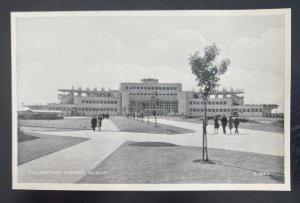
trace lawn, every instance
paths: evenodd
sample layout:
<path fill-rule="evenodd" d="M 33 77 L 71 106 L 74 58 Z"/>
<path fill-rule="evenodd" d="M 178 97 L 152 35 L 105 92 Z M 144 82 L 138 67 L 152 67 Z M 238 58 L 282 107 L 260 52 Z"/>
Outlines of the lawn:
<path fill-rule="evenodd" d="M 268 119 L 264 124 L 262 120 L 258 120 L 261 122 L 240 122 L 239 128 L 244 129 L 255 130 L 269 132 L 284 133 L 284 127 L 280 125 L 274 120 Z M 198 119 L 199 118 L 182 118 L 182 116 L 171 116 L 167 117 L 164 117 L 164 119 L 178 121 L 193 123 L 197 123 L 198 124 L 203 122 Z M 209 120 L 209 125 L 214 125 L 214 121 L 213 120 Z M 221 122 L 219 122 L 220 126 L 221 128 Z"/>
<path fill-rule="evenodd" d="M 75 145 L 84 141 L 88 140 L 87 138 L 67 137 L 58 136 L 50 135 L 45 135 L 33 133 L 19 133 L 18 138 L 21 142 L 19 140 L 18 147 L 18 165 L 25 163 L 32 160 L 49 154 L 66 148 Z"/>
<path fill-rule="evenodd" d="M 129 132 L 149 133 L 158 134 L 178 134 L 191 133 L 195 132 L 195 131 L 188 129 L 168 125 L 160 124 L 156 127 L 155 128 L 154 123 L 150 122 L 149 125 L 146 119 L 145 118 L 143 123 L 141 120 L 136 120 L 124 117 L 112 117 L 110 118 L 113 122 L 120 130 L 120 131 Z"/>
<path fill-rule="evenodd" d="M 194 147 L 178 146 L 167 143 L 154 143 L 148 142 L 138 143 L 127 141 L 113 153 L 96 167 L 94 169 L 95 174 L 90 174 L 82 178 L 78 183 L 135 184 L 144 184 L 151 183 L 155 184 L 174 183 L 241 183 L 283 183 L 283 157 L 278 156 L 266 155 L 218 149 L 209 149 L 209 153 L 210 159 L 216 164 L 200 164 L 202 163 L 193 162 L 201 157 L 202 148 L 198 147 Z M 270 175 L 258 175 L 263 171 L 268 171 Z"/>
<path fill-rule="evenodd" d="M 23 120 L 19 119 L 18 121 L 18 125 L 20 126 L 37 127 L 48 128 L 48 130 L 78 130 L 91 129 L 91 123 L 90 125 L 91 118 L 87 117 L 66 117 L 66 118 L 59 120 Z"/>

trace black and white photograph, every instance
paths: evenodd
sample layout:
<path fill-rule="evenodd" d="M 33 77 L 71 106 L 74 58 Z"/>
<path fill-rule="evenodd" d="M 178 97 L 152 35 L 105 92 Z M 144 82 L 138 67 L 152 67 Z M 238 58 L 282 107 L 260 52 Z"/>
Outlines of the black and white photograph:
<path fill-rule="evenodd" d="M 100 11 L 36 12 L 11 12 L 13 136 L 13 189 L 56 190 L 132 190 L 136 191 L 195 190 L 264 190 L 290 191 L 290 99 L 291 55 L 291 9 L 263 9 L 259 10 L 242 10 Z"/>

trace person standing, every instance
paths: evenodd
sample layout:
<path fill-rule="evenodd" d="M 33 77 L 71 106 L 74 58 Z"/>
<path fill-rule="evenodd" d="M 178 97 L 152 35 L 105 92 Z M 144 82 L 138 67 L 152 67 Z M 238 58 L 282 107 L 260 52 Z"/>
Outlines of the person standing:
<path fill-rule="evenodd" d="M 240 123 L 240 120 L 237 116 L 234 120 L 235 131 L 235 135 L 236 133 L 239 134 L 238 128 Z"/>
<path fill-rule="evenodd" d="M 102 124 L 102 118 L 100 114 L 98 117 L 98 126 L 99 132 L 101 130 Z"/>
<path fill-rule="evenodd" d="M 226 134 L 226 133 L 227 119 L 225 115 L 226 114 L 224 114 L 221 120 L 222 125 L 223 129 L 223 133 Z"/>
<path fill-rule="evenodd" d="M 91 126 L 93 130 L 94 132 L 97 125 L 97 119 L 95 115 L 91 120 Z"/>
<path fill-rule="evenodd" d="M 215 115 L 214 124 L 214 134 L 218 134 L 219 124 L 219 119 L 218 114 L 216 117 Z"/>
<path fill-rule="evenodd" d="M 233 122 L 232 116 L 230 116 L 228 121 L 229 123 L 230 134 L 232 134 Z"/>

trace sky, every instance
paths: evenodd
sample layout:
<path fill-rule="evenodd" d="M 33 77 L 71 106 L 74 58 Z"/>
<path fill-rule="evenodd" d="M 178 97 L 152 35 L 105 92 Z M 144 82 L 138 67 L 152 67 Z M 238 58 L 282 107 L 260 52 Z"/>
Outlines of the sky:
<path fill-rule="evenodd" d="M 16 21 L 17 85 L 18 104 L 40 104 L 57 102 L 57 88 L 86 87 L 91 87 L 118 89 L 120 82 L 138 82 L 143 78 L 157 78 L 161 82 L 171 82 L 182 83 L 184 90 L 197 90 L 196 82 L 188 61 L 189 56 L 198 51 L 202 54 L 203 48 L 214 43 L 221 49 L 219 60 L 226 58 L 232 60 L 228 70 L 221 78 L 220 87 L 245 89 L 245 104 L 257 104 L 270 103 L 279 105 L 279 112 L 283 112 L 284 68 L 284 15 L 268 15 L 266 16 L 141 16 L 102 16 L 68 17 L 18 17 Z"/>

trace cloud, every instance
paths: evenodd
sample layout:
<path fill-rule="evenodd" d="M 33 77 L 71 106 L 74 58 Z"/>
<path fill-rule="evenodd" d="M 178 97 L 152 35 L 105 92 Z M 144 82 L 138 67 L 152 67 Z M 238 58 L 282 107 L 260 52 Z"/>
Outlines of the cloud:
<path fill-rule="evenodd" d="M 284 68 L 284 28 L 273 28 L 266 31 L 258 38 L 243 37 L 237 40 L 230 48 L 232 64 L 233 68 L 239 68 L 247 70 L 260 70 L 263 72 L 268 72 L 274 74 L 275 77 L 283 78 Z"/>
<path fill-rule="evenodd" d="M 263 70 L 256 70 L 234 69 L 236 70 L 229 69 L 227 73 L 222 77 L 221 83 L 222 87 L 226 87 L 239 88 L 244 89 L 245 93 L 244 92 L 245 100 L 245 104 L 279 104 L 279 111 L 283 111 L 284 89 L 284 80 L 274 76 L 271 72 L 266 72 Z"/>
<path fill-rule="evenodd" d="M 94 64 L 105 61 L 126 62 L 128 55 L 128 51 L 120 41 L 110 33 L 100 32 L 91 32 L 87 34 L 83 33 L 78 33 L 62 32 L 58 37 L 56 33 L 46 33 L 41 30 L 39 30 L 31 36 L 22 32 L 18 38 L 18 56 L 20 61 L 25 62 L 29 62 L 38 61 L 49 64 L 54 65 L 75 64 L 79 63 Z"/>
<path fill-rule="evenodd" d="M 173 66 L 176 68 L 183 70 L 185 69 L 188 63 L 188 59 L 190 55 L 195 53 L 196 51 L 200 51 L 206 46 L 210 44 L 201 34 L 194 30 L 190 30 L 182 29 L 184 30 L 179 30 L 162 39 L 154 41 L 147 47 L 145 51 L 143 63 L 150 66 L 155 66 L 166 65 Z"/>

